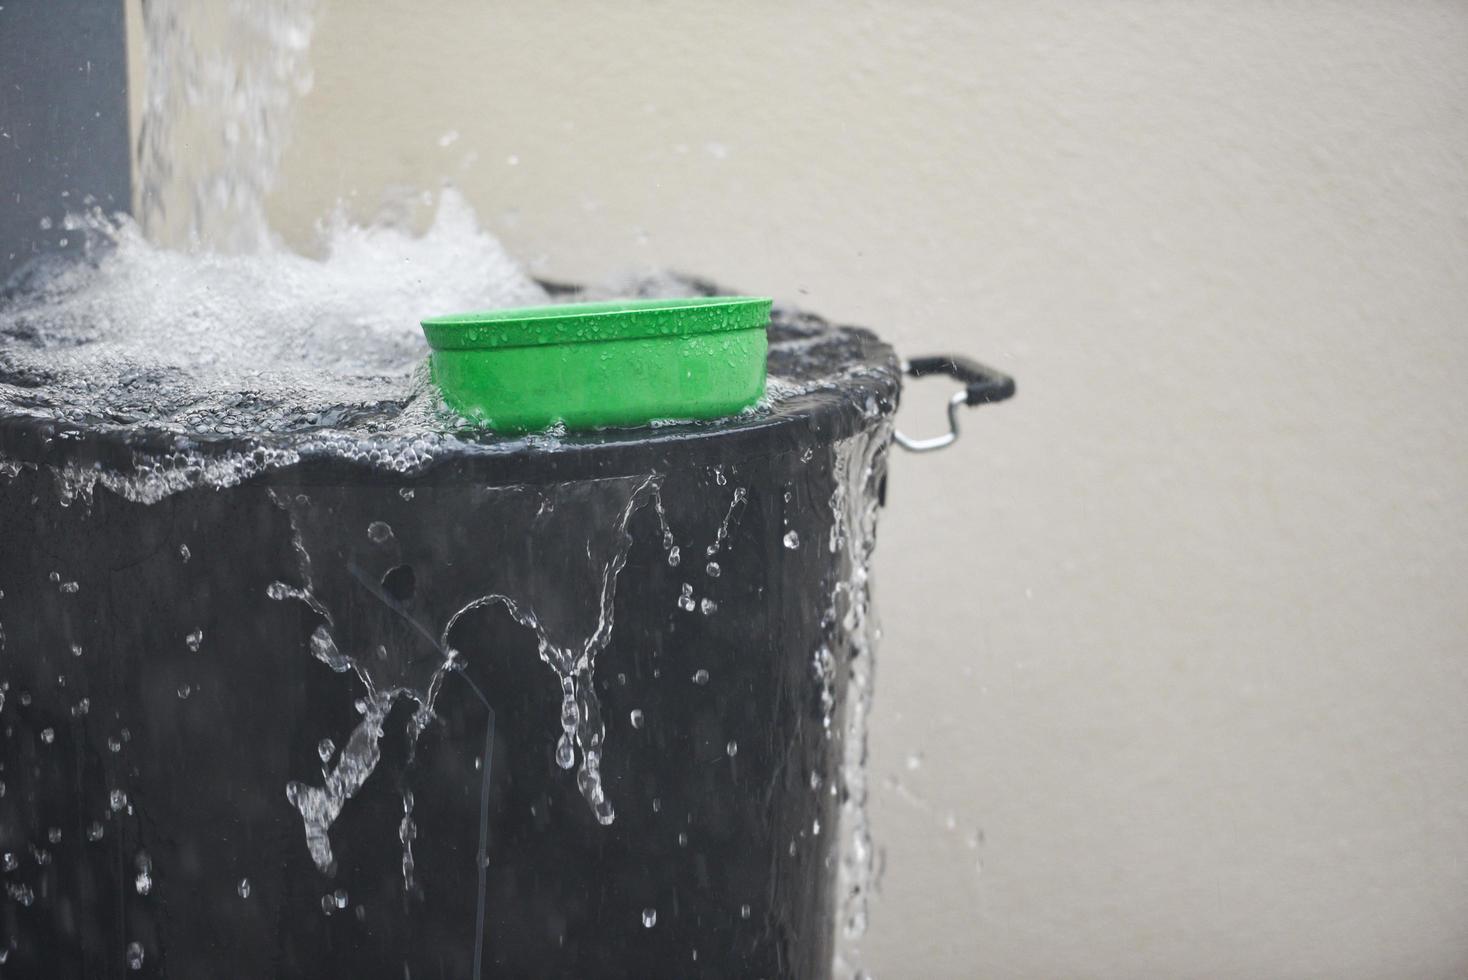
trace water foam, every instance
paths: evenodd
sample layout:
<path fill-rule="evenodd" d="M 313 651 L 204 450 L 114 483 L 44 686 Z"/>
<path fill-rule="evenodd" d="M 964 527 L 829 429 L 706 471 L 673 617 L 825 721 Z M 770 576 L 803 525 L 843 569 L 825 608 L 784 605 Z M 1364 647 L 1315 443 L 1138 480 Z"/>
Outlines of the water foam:
<path fill-rule="evenodd" d="M 86 262 L 32 270 L 7 290 L 0 312 L 0 414 L 32 415 L 101 428 L 139 428 L 206 436 L 341 430 L 427 429 L 435 399 L 421 369 L 427 350 L 418 321 L 430 313 L 542 302 L 545 293 L 479 225 L 464 197 L 450 189 L 441 193 L 434 220 L 421 237 L 393 227 L 361 227 L 338 218 L 323 226 L 325 257 L 317 260 L 275 247 L 250 255 L 176 252 L 150 244 L 132 221 L 90 219 L 83 228 L 94 240 Z"/>

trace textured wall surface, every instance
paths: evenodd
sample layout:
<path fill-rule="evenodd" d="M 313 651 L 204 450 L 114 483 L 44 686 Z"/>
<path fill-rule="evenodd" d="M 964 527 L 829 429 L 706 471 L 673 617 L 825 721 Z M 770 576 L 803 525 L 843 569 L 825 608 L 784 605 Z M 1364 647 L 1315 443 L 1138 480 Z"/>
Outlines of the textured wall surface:
<path fill-rule="evenodd" d="M 302 101 L 271 209 L 278 226 L 300 245 L 339 195 L 362 217 L 448 178 L 464 189 L 488 225 L 541 274 L 578 280 L 670 265 L 876 327 L 908 353 L 957 350 L 1002 363 L 1021 379 L 1019 400 L 977 413 L 954 451 L 897 459 L 877 568 L 886 629 L 874 732 L 875 816 L 887 866 L 865 958 L 878 977 L 1444 977 L 1468 975 L 1468 208 L 1468 4 L 1439 2 L 855 2 L 325 2 L 313 49 L 315 88 Z M 914 432 L 938 426 L 943 388 L 914 390 L 901 421 Z"/>

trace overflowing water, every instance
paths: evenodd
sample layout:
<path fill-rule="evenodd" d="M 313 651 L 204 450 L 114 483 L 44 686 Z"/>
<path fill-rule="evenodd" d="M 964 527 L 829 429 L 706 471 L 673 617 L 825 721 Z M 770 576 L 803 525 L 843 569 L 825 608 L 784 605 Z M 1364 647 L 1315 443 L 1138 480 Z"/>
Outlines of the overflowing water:
<path fill-rule="evenodd" d="M 323 751 L 324 785 L 289 784 L 286 796 L 302 815 L 313 860 L 324 873 L 333 869 L 329 827 L 377 766 L 385 719 L 399 698 L 415 704 L 407 735 L 414 741 L 429 722 L 447 674 L 462 665 L 454 645 L 460 623 L 476 611 L 498 606 L 536 637 L 540 660 L 554 671 L 562 693 L 556 755 L 563 769 L 576 768 L 576 785 L 599 823 L 612 824 L 616 809 L 603 791 L 600 775 L 605 729 L 593 683 L 597 653 L 611 640 L 615 591 L 632 539 L 627 528 L 634 514 L 659 491 L 655 477 L 632 477 L 570 483 L 547 487 L 424 487 L 409 500 L 388 489 L 376 493 L 356 487 L 318 489 L 309 496 L 276 493 L 276 500 L 291 515 L 301 585 L 274 584 L 271 598 L 299 600 L 323 618 L 311 641 L 313 654 L 335 672 L 353 674 L 362 687 L 361 718 L 331 765 L 331 752 Z M 442 519 L 447 513 L 482 527 L 478 554 L 461 558 L 450 572 L 434 567 L 434 557 L 442 558 Z M 312 555 L 341 554 L 342 513 L 364 501 L 391 521 L 373 520 L 360 551 L 348 548 L 346 562 L 320 563 Z M 405 797 L 404 849 L 405 879 L 411 877 L 411 797 Z M 381 604 L 346 619 L 339 611 L 356 604 L 364 589 Z M 389 591 L 400 569 L 414 569 L 412 590 Z M 375 527 L 400 529 L 402 533 L 371 533 Z M 521 547 L 512 547 L 500 535 L 516 537 Z M 549 554 L 566 556 L 559 562 L 540 557 Z"/>
<path fill-rule="evenodd" d="M 417 321 L 430 312 L 503 306 L 544 300 L 544 294 L 478 225 L 470 207 L 453 191 L 443 192 L 433 224 L 419 237 L 394 228 L 364 228 L 337 221 L 325 228 L 325 258 L 311 259 L 277 247 L 246 255 L 176 252 L 150 243 L 131 220 L 86 219 L 94 242 L 84 263 L 34 270 L 11 288 L 0 308 L 0 410 L 103 429 L 160 431 L 206 439 L 266 434 L 426 432 L 434 427 L 435 399 L 422 371 L 426 349 Z"/>
<path fill-rule="evenodd" d="M 423 315 L 549 301 L 546 293 L 479 224 L 466 199 L 450 187 L 439 192 L 427 231 L 356 225 L 337 214 L 322 222 L 316 258 L 289 251 L 269 229 L 264 205 L 285 145 L 291 100 L 311 85 L 307 53 L 318 10 L 313 0 L 204 5 L 152 0 L 143 6 L 149 79 L 140 140 L 140 219 L 90 213 L 64 219 L 88 244 L 81 261 L 34 264 L 0 289 L 0 421 L 103 436 L 128 451 L 125 465 L 0 459 L 0 479 L 45 469 L 62 503 L 89 510 L 99 485 L 133 503 L 154 505 L 183 490 L 222 489 L 314 457 L 349 460 L 382 473 L 416 476 L 446 454 L 554 451 L 569 439 L 562 431 L 506 439 L 477 431 L 446 409 L 426 375 Z M 724 512 L 717 526 L 674 532 L 665 514 L 660 472 L 539 486 L 271 489 L 271 501 L 290 521 L 295 569 L 265 590 L 272 601 L 302 604 L 318 621 L 303 650 L 354 687 L 357 723 L 311 737 L 321 774 L 279 788 L 299 816 L 304 847 L 322 874 L 336 873 L 333 828 L 379 767 L 390 714 L 407 702 L 409 761 L 448 678 L 465 667 L 456 643 L 483 610 L 501 610 L 534 636 L 539 657 L 559 691 L 559 712 L 546 726 L 554 757 L 600 826 L 618 818 L 600 773 L 609 742 L 595 683 L 598 654 L 612 638 L 614 599 L 633 544 L 633 517 L 650 507 L 657 517 L 663 561 L 689 579 L 661 601 L 673 615 L 718 624 L 719 592 L 738 576 L 730 543 L 750 503 L 750 491 L 720 465 L 709 488 Z M 793 527 L 773 527 L 765 561 L 823 548 L 836 572 L 823 603 L 827 642 L 804 652 L 820 691 L 821 730 L 844 754 L 832 779 L 810 772 L 810 792 L 840 798 L 840 843 L 824 845 L 842 901 L 838 970 L 855 971 L 872 888 L 873 850 L 866 818 L 866 733 L 876 632 L 868 578 L 892 407 L 868 403 L 864 431 L 836 445 L 829 534 L 801 536 Z M 732 425 L 757 425 L 816 392 L 838 391 L 871 366 L 852 353 L 851 338 L 790 310 L 777 312 L 766 398 Z M 471 515 L 481 553 L 446 571 L 430 559 L 446 552 L 435 514 Z M 415 888 L 415 798 L 404 786 L 398 835 L 405 893 Z M 167 890 L 147 852 L 138 851 L 129 874 L 137 897 Z M 174 634 L 191 656 L 207 657 L 222 634 L 196 627 Z M 680 294 L 703 287 L 669 277 L 635 286 L 642 293 Z M 678 682 L 716 690 L 719 669 L 689 665 Z M 116 786 L 101 818 L 134 813 L 126 788 Z M 744 765 L 751 742 L 720 738 L 722 758 Z M 482 768 L 482 808 L 487 806 L 493 731 L 492 711 Z M 337 887 L 320 897 L 324 915 L 347 908 L 347 892 Z M 143 969 L 146 947 L 134 939 L 125 950 L 128 969 Z M 27 907 L 36 899 L 28 885 L 7 882 L 10 898 Z M 74 597 L 79 582 L 53 571 L 50 588 Z M 479 874 L 481 924 L 487 843 L 481 826 Z M 227 882 L 241 900 L 252 896 L 249 876 Z M 201 690 L 187 680 L 173 689 L 181 702 Z M 103 841 L 103 823 L 89 820 L 86 840 Z M 659 911 L 643 907 L 640 925 L 654 928 Z M 649 720 L 634 708 L 629 725 L 639 731 Z M 175 560 L 188 564 L 195 554 L 181 543 Z M 106 738 L 114 757 L 128 737 Z M 371 515 L 343 530 L 364 505 Z M 819 819 L 800 838 L 821 837 Z"/>
<path fill-rule="evenodd" d="M 841 930 L 836 949 L 836 973 L 850 977 L 860 972 L 860 942 L 867 929 L 870 903 L 875 886 L 875 853 L 868 816 L 868 724 L 872 701 L 876 645 L 880 632 L 871 590 L 871 560 L 876 542 L 876 526 L 881 497 L 880 485 L 886 473 L 885 458 L 891 443 L 891 422 L 887 420 L 837 446 L 836 478 L 831 501 L 834 519 L 828 550 L 843 557 L 843 573 L 833 584 L 827 616 L 849 648 L 845 666 L 848 673 L 844 717 L 843 760 L 840 768 L 841 826 L 837 888 L 841 903 Z M 829 734 L 835 710 L 823 687 L 823 712 L 826 729 Z M 817 652 L 817 672 L 830 669 L 829 659 L 823 663 L 820 655 L 830 653 L 824 648 Z"/>

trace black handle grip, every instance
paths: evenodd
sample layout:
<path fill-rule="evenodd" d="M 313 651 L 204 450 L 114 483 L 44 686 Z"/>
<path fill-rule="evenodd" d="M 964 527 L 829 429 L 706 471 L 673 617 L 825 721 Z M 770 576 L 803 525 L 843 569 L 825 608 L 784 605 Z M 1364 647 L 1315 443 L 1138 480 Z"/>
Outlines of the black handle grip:
<path fill-rule="evenodd" d="M 962 355 L 930 355 L 908 359 L 904 366 L 906 373 L 913 377 L 920 377 L 943 373 L 965 384 L 965 405 L 972 406 L 1003 401 L 1016 394 L 1016 384 L 1011 376 Z"/>

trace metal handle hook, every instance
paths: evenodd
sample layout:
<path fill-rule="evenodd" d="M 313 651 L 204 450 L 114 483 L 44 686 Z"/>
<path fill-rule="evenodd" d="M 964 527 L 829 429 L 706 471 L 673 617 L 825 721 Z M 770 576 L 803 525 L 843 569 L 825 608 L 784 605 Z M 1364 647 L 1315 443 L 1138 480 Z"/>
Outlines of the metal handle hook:
<path fill-rule="evenodd" d="M 902 363 L 903 373 L 914 378 L 942 374 L 962 381 L 966 386 L 950 398 L 947 409 L 949 431 L 941 435 L 924 439 L 913 439 L 898 431 L 893 433 L 895 441 L 907 451 L 924 452 L 944 448 L 957 440 L 959 433 L 958 410 L 964 406 L 976 406 L 1005 400 L 1015 395 L 1016 385 L 1012 377 L 966 357 L 955 355 L 934 355 L 910 359 Z"/>

